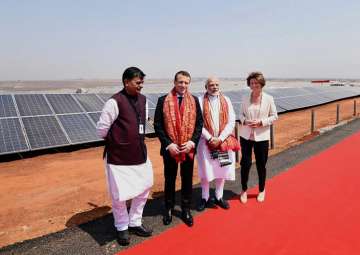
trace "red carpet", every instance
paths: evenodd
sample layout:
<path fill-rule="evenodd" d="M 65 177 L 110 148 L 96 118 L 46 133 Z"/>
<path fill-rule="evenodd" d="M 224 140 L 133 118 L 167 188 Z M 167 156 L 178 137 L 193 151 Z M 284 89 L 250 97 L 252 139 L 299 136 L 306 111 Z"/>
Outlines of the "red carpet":
<path fill-rule="evenodd" d="M 195 224 L 193 228 L 189 228 L 182 224 L 140 244 L 122 252 L 121 254 L 181 255 L 190 254 L 241 254 L 247 255 L 252 254 L 262 255 L 267 254 L 287 254 L 291 255 L 304 254 L 333 254 L 339 255 L 360 254 L 360 201 L 358 192 L 360 181 L 360 132 L 346 139 L 323 152 L 299 164 L 267 182 L 267 194 L 266 201 L 262 204 L 257 203 L 255 198 L 257 189 L 249 190 L 253 195 L 246 205 L 241 204 L 237 198 L 231 201 L 231 210 L 208 210 L 195 218 Z"/>

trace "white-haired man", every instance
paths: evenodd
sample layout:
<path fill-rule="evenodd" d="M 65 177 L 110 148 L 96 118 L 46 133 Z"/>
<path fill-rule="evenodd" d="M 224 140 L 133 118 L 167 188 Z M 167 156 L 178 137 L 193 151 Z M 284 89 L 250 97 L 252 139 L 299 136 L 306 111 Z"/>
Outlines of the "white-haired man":
<path fill-rule="evenodd" d="M 229 98 L 224 95 L 220 92 L 220 82 L 218 78 L 214 77 L 210 77 L 205 82 L 206 93 L 198 99 L 202 109 L 204 124 L 198 148 L 198 153 L 197 155 L 199 176 L 201 180 L 202 194 L 202 198 L 197 208 L 200 212 L 207 207 L 212 208 L 219 206 L 224 209 L 229 209 L 229 203 L 223 197 L 223 193 L 225 180 L 235 180 L 235 151 L 240 149 L 239 141 L 232 135 L 235 124 L 235 115 L 232 104 Z M 209 192 L 209 183 L 215 179 L 215 198 L 211 198 Z"/>

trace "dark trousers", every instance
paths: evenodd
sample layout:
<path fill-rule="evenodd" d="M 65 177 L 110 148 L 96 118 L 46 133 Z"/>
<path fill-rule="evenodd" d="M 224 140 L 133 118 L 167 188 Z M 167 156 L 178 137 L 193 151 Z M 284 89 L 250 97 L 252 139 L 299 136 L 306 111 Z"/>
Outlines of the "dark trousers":
<path fill-rule="evenodd" d="M 163 156 L 164 168 L 165 186 L 164 191 L 165 189 L 165 208 L 168 210 L 173 209 L 175 204 L 175 188 L 177 172 L 178 168 L 178 164 L 175 159 L 170 156 L 168 152 L 165 152 Z M 192 186 L 193 172 L 194 160 L 186 156 L 186 160 L 180 163 L 181 187 L 181 206 L 182 210 L 188 210 L 191 208 L 192 198 Z"/>
<path fill-rule="evenodd" d="M 259 181 L 259 190 L 260 192 L 264 191 L 265 187 L 266 175 L 266 164 L 268 157 L 269 140 L 263 141 L 258 141 L 258 142 L 250 140 L 245 139 L 242 137 L 240 137 L 240 140 L 242 156 L 240 164 L 241 166 L 241 177 L 242 191 L 246 191 L 248 187 L 247 185 L 249 176 L 249 172 L 252 164 L 252 149 L 254 149 L 257 170 Z"/>

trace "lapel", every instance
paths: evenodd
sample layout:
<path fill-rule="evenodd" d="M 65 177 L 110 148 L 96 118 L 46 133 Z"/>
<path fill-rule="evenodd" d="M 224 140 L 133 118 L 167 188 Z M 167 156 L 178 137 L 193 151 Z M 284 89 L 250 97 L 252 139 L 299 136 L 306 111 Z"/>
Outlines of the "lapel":
<path fill-rule="evenodd" d="M 266 109 L 265 103 L 266 105 L 266 101 L 265 97 L 266 97 L 264 92 L 262 92 L 261 100 L 260 109 L 259 117 L 262 118 L 264 110 L 265 109 Z"/>

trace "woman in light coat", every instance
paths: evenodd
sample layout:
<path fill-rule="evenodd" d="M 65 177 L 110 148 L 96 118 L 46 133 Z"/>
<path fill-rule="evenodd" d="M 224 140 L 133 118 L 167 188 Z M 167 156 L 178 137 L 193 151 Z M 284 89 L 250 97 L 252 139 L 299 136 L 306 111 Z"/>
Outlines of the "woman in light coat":
<path fill-rule="evenodd" d="M 265 79 L 262 73 L 258 72 L 252 72 L 247 78 L 247 85 L 250 87 L 251 91 L 250 95 L 243 98 L 241 106 L 240 121 L 242 125 L 240 131 L 240 140 L 242 156 L 241 163 L 241 176 L 242 192 L 240 196 L 241 203 L 247 203 L 247 184 L 250 170 L 252 163 L 252 151 L 254 151 L 256 162 L 257 171 L 259 179 L 259 193 L 257 197 L 257 202 L 263 202 L 265 198 L 266 164 L 268 156 L 268 152 L 270 136 L 270 126 L 278 117 L 273 97 L 263 92 L 263 88 L 265 85 Z"/>

